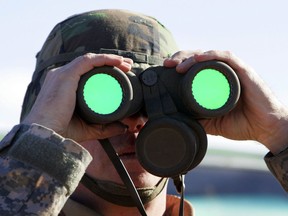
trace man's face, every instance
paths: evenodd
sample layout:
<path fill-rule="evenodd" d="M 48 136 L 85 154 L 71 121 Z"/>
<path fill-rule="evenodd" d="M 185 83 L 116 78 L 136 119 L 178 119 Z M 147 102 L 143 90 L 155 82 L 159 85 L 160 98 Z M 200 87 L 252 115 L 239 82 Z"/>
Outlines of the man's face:
<path fill-rule="evenodd" d="M 138 134 L 141 129 L 145 124 L 148 119 L 144 117 L 139 115 L 135 115 L 124 119 L 121 122 L 127 126 L 128 128 L 126 133 L 121 135 L 116 136 L 109 138 L 110 142 L 124 164 L 132 179 L 136 187 L 145 187 L 154 186 L 158 182 L 160 178 L 153 175 L 144 170 L 140 164 L 136 156 L 135 149 L 135 142 Z M 123 184 L 123 183 L 109 158 L 101 146 L 98 140 L 94 140 L 92 141 L 86 141 L 80 144 L 89 151 L 93 158 L 93 160 L 89 166 L 87 170 L 87 174 L 96 179 L 103 180 L 107 180 L 112 181 L 119 184 Z"/>

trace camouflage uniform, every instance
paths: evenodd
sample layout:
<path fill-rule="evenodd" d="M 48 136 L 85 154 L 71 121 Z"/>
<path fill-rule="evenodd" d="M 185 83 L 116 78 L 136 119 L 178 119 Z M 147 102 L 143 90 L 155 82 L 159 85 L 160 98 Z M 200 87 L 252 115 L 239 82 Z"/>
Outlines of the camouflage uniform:
<path fill-rule="evenodd" d="M 92 158 L 86 150 L 72 140 L 63 138 L 48 128 L 36 124 L 28 125 L 21 124 L 14 127 L 0 143 L 0 185 L 0 215 L 26 215 L 58 215 L 69 197 L 73 193 Z M 48 37 L 37 57 L 36 68 L 26 93 L 21 114 L 21 120 L 29 113 L 41 88 L 48 69 L 65 64 L 74 58 L 88 52 L 105 53 L 114 53 L 129 57 L 134 60 L 133 70 L 142 70 L 152 65 L 161 64 L 162 60 L 177 51 L 177 47 L 170 33 L 163 25 L 153 18 L 127 11 L 113 10 L 104 10 L 100 11 L 94 11 L 74 16 L 56 25 Z M 272 171 L 282 184 L 284 188 L 288 191 L 287 175 L 288 171 L 288 150 L 275 157 L 267 156 L 266 160 Z M 67 201 L 69 216 L 75 215 L 74 207 L 90 215 L 95 215 L 95 212 L 90 212 L 83 206 L 78 208 L 79 204 Z M 174 215 L 178 206 L 168 204 L 167 209 L 167 214 Z M 192 215 L 193 211 L 190 205 L 185 203 L 185 215 Z M 168 201 L 172 197 L 167 197 Z"/>
<path fill-rule="evenodd" d="M 15 215 L 23 216 L 38 215 L 58 215 L 69 196 L 73 193 L 92 158 L 86 150 L 72 140 L 63 138 L 51 130 L 35 124 L 33 125 L 17 125 L 12 130 L 0 143 L 1 153 L 0 164 L 1 168 L 0 181 L 1 186 L 0 193 L 0 215 L 10 216 Z"/>
<path fill-rule="evenodd" d="M 288 148 L 287 148 L 275 156 L 270 152 L 264 158 L 267 165 L 269 169 L 272 173 L 277 179 L 280 183 L 285 191 L 288 192 Z"/>

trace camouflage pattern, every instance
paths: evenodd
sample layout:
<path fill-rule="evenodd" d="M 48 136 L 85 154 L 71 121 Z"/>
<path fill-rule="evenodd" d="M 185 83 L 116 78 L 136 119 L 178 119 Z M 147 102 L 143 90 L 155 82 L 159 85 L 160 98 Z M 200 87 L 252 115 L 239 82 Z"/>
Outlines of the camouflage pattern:
<path fill-rule="evenodd" d="M 1 166 L 0 173 L 0 215 L 10 216 L 21 215 L 58 215 L 68 198 L 73 192 L 77 186 L 88 165 L 92 159 L 89 153 L 79 145 L 71 140 L 64 139 L 51 130 L 35 124 L 30 126 L 24 125 L 19 125 L 13 128 L 11 132 L 0 142 L 0 162 Z M 56 155 L 62 154 L 62 158 L 56 157 L 55 154 L 51 154 L 51 150 L 58 153 Z M 30 144 L 32 148 L 25 149 L 26 144 Z M 44 165 L 43 161 L 47 163 L 49 159 L 49 166 Z M 43 153 L 47 156 L 42 158 Z M 39 147 L 35 147 L 38 143 Z"/>
<path fill-rule="evenodd" d="M 79 179 L 83 174 L 91 158 L 84 149 L 72 141 L 64 139 L 60 137 L 52 131 L 39 125 L 19 125 L 14 127 L 10 133 L 6 135 L 0 143 L 0 162 L 1 166 L 0 173 L 0 215 L 10 216 L 51 215 L 58 215 L 63 208 L 61 215 L 74 216 L 87 212 L 87 209 L 83 206 L 73 204 L 76 209 L 75 214 L 65 214 L 70 208 L 63 206 L 73 191 Z M 48 171 L 40 169 L 37 161 L 28 163 L 25 158 L 20 160 L 16 150 L 21 145 L 27 136 L 32 144 L 34 136 L 38 143 L 40 138 L 42 144 L 48 143 L 50 145 L 59 147 L 56 151 L 62 151 L 65 155 L 77 160 L 82 166 L 71 167 L 68 163 L 66 169 L 69 169 L 71 179 L 76 178 L 74 185 L 60 180 Z M 287 179 L 288 167 L 288 149 L 275 156 L 270 153 L 265 157 L 268 166 L 273 173 L 281 183 L 284 189 L 288 192 L 288 183 Z M 177 215 L 178 211 L 175 202 L 170 202 L 168 195 L 166 212 L 169 215 Z M 193 215 L 193 211 L 192 206 L 188 205 L 184 215 Z M 53 154 L 49 156 L 51 163 L 53 160 Z M 31 155 L 35 154 L 31 148 Z M 55 170 L 59 167 L 55 165 Z M 61 173 L 62 169 L 57 171 Z M 67 160 L 67 157 L 62 160 Z"/>
<path fill-rule="evenodd" d="M 36 125 L 29 126 L 21 125 L 16 127 L 0 142 L 0 161 L 1 165 L 0 178 L 0 215 L 58 215 L 68 198 L 77 186 L 91 159 L 87 151 L 71 140 L 67 140 L 59 136 L 49 129 Z M 120 10 L 99 10 L 73 16 L 56 25 L 49 35 L 37 56 L 36 68 L 26 93 L 23 104 L 21 116 L 21 120 L 28 114 L 34 103 L 46 76 L 47 71 L 51 68 L 63 65 L 65 63 L 52 63 L 40 70 L 38 69 L 54 57 L 68 53 L 76 53 L 98 52 L 101 48 L 134 52 L 162 59 L 170 56 L 177 51 L 177 47 L 171 34 L 163 25 L 153 18 L 136 13 Z M 144 69 L 153 64 L 146 62 L 134 60 L 133 70 Z"/>
<path fill-rule="evenodd" d="M 41 65 L 48 61 L 53 57 L 69 53 L 83 53 L 99 51 L 101 48 L 108 49 L 114 49 L 139 53 L 154 57 L 158 57 L 161 59 L 167 58 L 177 51 L 177 46 L 171 33 L 159 22 L 154 18 L 137 13 L 121 10 L 98 10 L 72 16 L 56 25 L 46 40 L 41 50 L 37 55 L 37 59 L 36 68 L 29 86 L 26 93 L 22 108 L 21 119 L 25 117 L 30 110 L 40 90 L 46 75 L 47 70 L 38 70 Z M 150 64 L 139 62 L 134 59 L 133 69 L 146 69 Z M 62 64 L 49 65 L 48 69 L 54 67 Z"/>
<path fill-rule="evenodd" d="M 58 215 L 65 203 L 76 187 L 84 173 L 91 159 L 87 151 L 73 141 L 62 138 L 49 129 L 36 125 L 21 125 L 16 127 L 0 142 L 0 215 L 10 216 L 25 215 Z M 65 53 L 90 52 L 101 48 L 122 50 L 141 53 L 162 58 L 168 57 L 177 50 L 174 40 L 168 30 L 161 24 L 153 18 L 125 11 L 115 10 L 94 11 L 74 16 L 56 25 L 48 37 L 37 57 L 36 69 L 25 96 L 21 117 L 23 119 L 30 110 L 42 86 L 48 68 L 37 70 L 38 66 L 55 56 Z M 288 169 L 287 161 L 288 150 L 280 155 L 267 159 L 271 169 L 287 191 L 288 185 L 287 177 Z M 140 62 L 135 62 L 134 68 L 146 69 L 150 65 Z M 59 65 L 50 65 L 54 67 Z"/>
<path fill-rule="evenodd" d="M 288 191 L 288 148 L 275 156 L 271 153 L 268 153 L 264 158 L 267 165 L 269 169 L 277 179 L 279 181 L 283 188 L 287 193 Z"/>

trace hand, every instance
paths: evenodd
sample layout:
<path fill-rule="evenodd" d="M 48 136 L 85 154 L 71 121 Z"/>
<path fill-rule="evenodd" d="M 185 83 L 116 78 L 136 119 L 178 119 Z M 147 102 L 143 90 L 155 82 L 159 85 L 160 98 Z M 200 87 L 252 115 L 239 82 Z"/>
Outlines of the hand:
<path fill-rule="evenodd" d="M 77 58 L 68 64 L 58 68 L 48 71 L 46 78 L 39 94 L 29 114 L 23 121 L 23 123 L 28 124 L 37 123 L 53 130 L 64 137 L 73 139 L 78 142 L 93 139 L 105 138 L 123 133 L 126 129 L 124 125 L 120 123 L 113 123 L 105 125 L 89 125 L 75 115 L 73 115 L 76 102 L 76 92 L 80 76 L 94 68 L 106 65 L 111 66 L 116 66 L 124 72 L 127 72 L 131 69 L 132 59 L 124 58 L 120 56 L 104 54 L 95 54 L 89 53 Z"/>
<path fill-rule="evenodd" d="M 255 140 L 265 145 L 272 153 L 276 154 L 288 146 L 288 109 L 278 101 L 271 91 L 263 81 L 253 70 L 253 69 L 246 65 L 238 58 L 230 52 L 220 51 L 210 51 L 206 52 L 198 51 L 181 51 L 176 53 L 170 58 L 165 60 L 164 66 L 169 67 L 175 67 L 178 73 L 185 73 L 194 63 L 211 60 L 219 60 L 224 62 L 231 66 L 234 69 L 238 76 L 241 84 L 241 95 L 237 106 L 230 112 L 223 116 L 211 119 L 204 119 L 199 121 L 203 126 L 207 133 L 214 135 L 220 135 L 230 139 L 239 140 Z"/>

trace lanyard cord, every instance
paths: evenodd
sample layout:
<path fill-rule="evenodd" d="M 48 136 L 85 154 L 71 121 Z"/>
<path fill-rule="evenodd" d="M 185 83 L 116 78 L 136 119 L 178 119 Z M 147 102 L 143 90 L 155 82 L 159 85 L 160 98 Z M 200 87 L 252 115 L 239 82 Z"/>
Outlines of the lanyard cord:
<path fill-rule="evenodd" d="M 129 191 L 132 198 L 135 203 L 135 204 L 142 216 L 147 216 L 145 209 L 138 193 L 131 179 L 129 174 L 126 169 L 124 165 L 118 156 L 108 139 L 101 139 L 103 140 L 99 140 L 101 145 L 105 151 L 112 162 L 117 171 L 125 185 L 126 185 L 128 191 Z"/>
<path fill-rule="evenodd" d="M 184 196 L 185 186 L 184 179 L 184 175 L 181 174 L 179 177 L 181 182 L 181 194 L 180 205 L 179 212 L 179 216 L 184 216 Z"/>
<path fill-rule="evenodd" d="M 179 174 L 181 175 L 172 178 L 177 191 L 181 196 L 179 210 L 179 216 L 184 216 L 184 197 L 185 185 L 185 181 L 184 183 L 185 175 L 183 174 Z"/>

